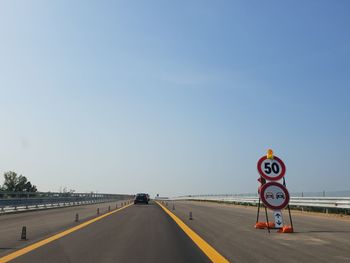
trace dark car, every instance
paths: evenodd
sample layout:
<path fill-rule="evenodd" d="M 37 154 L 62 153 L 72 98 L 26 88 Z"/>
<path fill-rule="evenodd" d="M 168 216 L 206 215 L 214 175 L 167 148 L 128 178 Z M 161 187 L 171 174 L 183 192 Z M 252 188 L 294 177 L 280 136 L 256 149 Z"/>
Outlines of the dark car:
<path fill-rule="evenodd" d="M 134 200 L 134 204 L 141 203 L 143 203 L 148 204 L 149 200 L 149 196 L 147 194 L 143 193 L 140 193 L 136 195 Z"/>

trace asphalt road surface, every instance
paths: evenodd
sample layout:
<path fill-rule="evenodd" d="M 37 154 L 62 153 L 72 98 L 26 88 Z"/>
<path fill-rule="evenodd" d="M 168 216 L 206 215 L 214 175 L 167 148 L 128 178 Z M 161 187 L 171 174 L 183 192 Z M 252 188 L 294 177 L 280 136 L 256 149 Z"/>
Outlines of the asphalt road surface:
<path fill-rule="evenodd" d="M 350 263 L 350 219 L 338 218 L 331 216 L 303 213 L 292 210 L 292 215 L 294 226 L 296 232 L 291 234 L 284 234 L 276 233 L 276 230 L 271 230 L 270 234 L 265 230 L 254 229 L 256 217 L 257 208 L 205 202 L 175 202 L 175 210 L 173 210 L 173 202 L 168 202 L 168 208 L 217 250 L 222 255 L 231 262 L 269 262 L 276 263 L 281 262 L 285 263 L 289 262 L 326 263 L 335 262 L 339 263 L 344 262 Z M 283 215 L 287 224 L 289 224 L 287 213 L 283 210 Z M 260 221 L 265 221 L 263 209 L 260 217 Z M 193 215 L 193 220 L 189 220 L 189 212 L 191 211 Z M 270 220 L 273 218 L 270 213 Z"/>
<path fill-rule="evenodd" d="M 34 250 L 11 261 L 15 263 L 42 262 L 48 263 L 83 262 L 101 262 L 105 263 L 110 262 L 133 262 L 137 263 L 144 262 L 176 263 L 183 262 L 210 262 L 205 255 L 158 205 L 152 203 L 148 205 L 133 205 L 66 236 Z"/>
<path fill-rule="evenodd" d="M 309 263 L 318 262 L 350 262 L 350 219 L 329 217 L 321 215 L 303 214 L 299 212 L 292 211 L 294 227 L 296 232 L 292 234 L 279 234 L 273 229 L 270 234 L 265 230 L 254 229 L 256 217 L 256 208 L 205 202 L 175 202 L 167 201 L 167 208 L 182 220 L 186 224 L 220 253 L 231 262 L 271 262 L 276 263 L 305 262 Z M 197 246 L 163 210 L 160 206 L 153 203 L 149 205 L 133 205 L 103 218 L 98 221 L 47 244 L 37 248 L 15 259 L 11 262 L 109 262 L 177 262 L 209 262 L 208 258 Z M 28 241 L 15 241 L 23 244 L 14 246 L 14 250 L 59 232 L 54 226 L 67 217 L 73 211 L 61 209 L 61 216 L 52 211 L 55 216 L 43 214 L 44 220 L 53 220 L 52 226 L 54 230 L 50 235 L 41 236 L 41 232 L 32 234 L 37 237 Z M 2 221 L 3 225 L 20 221 L 21 216 L 27 219 L 36 218 L 38 214 L 31 214 L 19 214 L 17 219 Z M 9 254 L 8 244 L 0 238 L 3 248 Z M 189 220 L 189 212 L 192 212 L 193 220 Z M 284 217 L 288 224 L 287 215 L 284 211 Z M 265 220 L 262 213 L 261 221 Z"/>
<path fill-rule="evenodd" d="M 122 202 L 126 200 L 114 201 L 116 202 L 93 204 L 89 205 L 66 207 L 18 213 L 16 214 L 4 214 L 0 216 L 0 256 L 7 254 L 31 243 L 49 236 L 53 234 L 78 224 L 82 221 L 95 217 L 97 213 L 98 208 L 101 214 L 107 212 L 109 205 L 113 210 L 116 206 L 116 204 L 120 207 Z M 27 226 L 27 241 L 20 240 L 22 226 Z M 79 222 L 75 223 L 75 217 L 78 212 L 79 218 Z"/>

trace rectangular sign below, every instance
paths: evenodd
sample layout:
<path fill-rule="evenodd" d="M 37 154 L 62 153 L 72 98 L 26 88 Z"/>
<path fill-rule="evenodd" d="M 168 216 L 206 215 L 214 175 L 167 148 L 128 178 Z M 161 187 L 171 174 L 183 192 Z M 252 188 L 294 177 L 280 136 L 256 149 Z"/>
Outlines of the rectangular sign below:
<path fill-rule="evenodd" d="M 283 221 L 282 212 L 279 210 L 274 210 L 273 215 L 274 213 L 275 224 L 275 228 L 282 228 L 283 226 Z"/>

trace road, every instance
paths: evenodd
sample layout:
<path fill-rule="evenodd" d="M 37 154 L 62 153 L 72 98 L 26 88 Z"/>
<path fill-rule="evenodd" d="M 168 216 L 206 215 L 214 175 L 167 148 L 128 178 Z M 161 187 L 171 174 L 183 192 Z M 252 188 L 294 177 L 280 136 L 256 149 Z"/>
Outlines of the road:
<path fill-rule="evenodd" d="M 167 214 L 161 207 L 154 203 L 147 205 L 133 205 L 107 214 L 102 218 L 98 216 L 97 221 L 35 249 L 14 259 L 10 262 L 138 262 L 211 262 L 199 247 L 198 242 L 194 243 L 171 217 L 172 212 L 220 254 L 231 262 L 309 262 L 350 262 L 350 220 L 346 219 L 307 214 L 293 211 L 293 221 L 296 232 L 292 234 L 279 234 L 273 229 L 269 235 L 266 230 L 255 230 L 256 208 L 205 202 L 174 202 L 168 201 L 166 207 L 171 213 Z M 30 240 L 14 247 L 15 250 L 45 238 L 50 235 L 41 236 L 38 234 L 35 239 Z M 189 212 L 193 213 L 193 220 L 189 220 Z M 65 217 L 56 215 L 58 221 Z M 80 222 L 72 225 L 81 226 Z M 52 234 L 59 232 L 56 228 Z M 8 245 L 4 242 L 4 249 Z"/>
<path fill-rule="evenodd" d="M 175 210 L 172 210 L 173 202 L 168 202 L 168 208 L 221 253 L 225 257 L 231 262 L 300 262 L 315 263 L 323 262 L 327 263 L 332 262 L 350 262 L 350 219 L 335 218 L 331 216 L 303 213 L 292 211 L 293 221 L 296 233 L 290 234 L 279 234 L 273 229 L 269 235 L 266 230 L 259 230 L 254 228 L 256 217 L 257 208 L 205 202 L 189 202 L 175 202 Z M 193 215 L 193 220 L 189 220 L 189 212 L 191 211 Z M 285 220 L 288 224 L 288 218 L 286 213 L 284 213 Z M 263 213 L 259 221 L 264 221 Z"/>
<path fill-rule="evenodd" d="M 148 205 L 133 205 L 109 216 L 86 227 L 28 253 L 11 261 L 15 263 L 42 262 L 48 263 L 81 262 L 103 262 L 101 263 L 116 262 L 167 262 L 171 263 L 186 262 L 210 262 L 207 258 L 191 240 L 179 228 L 170 217 L 166 215 L 158 205 L 153 203 Z"/>
<path fill-rule="evenodd" d="M 0 256 L 7 254 L 20 248 L 28 244 L 44 238 L 70 227 L 77 225 L 74 218 L 78 212 L 80 222 L 91 218 L 95 217 L 97 213 L 98 208 L 101 214 L 107 212 L 109 205 L 113 210 L 116 206 L 121 207 L 121 203 L 126 201 L 114 201 L 116 202 L 93 204 L 89 205 L 66 207 L 18 213 L 16 214 L 4 214 L 0 216 Z M 27 235 L 28 241 L 21 241 L 20 239 L 22 226 L 27 226 Z"/>

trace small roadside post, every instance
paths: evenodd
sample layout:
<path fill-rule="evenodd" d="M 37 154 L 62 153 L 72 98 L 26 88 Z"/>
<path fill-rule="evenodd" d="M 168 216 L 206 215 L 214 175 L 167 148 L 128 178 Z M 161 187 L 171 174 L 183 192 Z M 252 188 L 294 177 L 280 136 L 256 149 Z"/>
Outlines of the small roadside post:
<path fill-rule="evenodd" d="M 22 227 L 21 236 L 21 240 L 27 240 L 27 231 L 25 230 L 27 230 L 26 226 L 24 226 Z"/>

